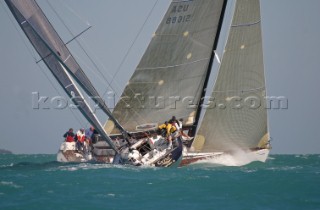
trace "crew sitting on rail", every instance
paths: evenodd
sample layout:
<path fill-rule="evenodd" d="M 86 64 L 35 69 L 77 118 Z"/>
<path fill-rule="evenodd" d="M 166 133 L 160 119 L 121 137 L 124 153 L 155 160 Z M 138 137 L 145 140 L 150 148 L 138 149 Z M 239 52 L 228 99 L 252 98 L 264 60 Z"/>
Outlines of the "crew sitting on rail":
<path fill-rule="evenodd" d="M 75 133 L 74 135 L 73 130 L 71 127 L 63 136 L 64 137 L 66 142 L 74 142 L 75 141 L 74 136 L 75 138 Z"/>

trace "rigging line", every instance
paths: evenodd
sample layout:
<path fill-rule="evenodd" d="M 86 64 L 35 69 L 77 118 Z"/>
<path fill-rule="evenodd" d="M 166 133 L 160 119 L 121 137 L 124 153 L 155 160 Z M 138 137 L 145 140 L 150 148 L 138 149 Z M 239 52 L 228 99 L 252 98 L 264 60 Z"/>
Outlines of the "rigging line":
<path fill-rule="evenodd" d="M 222 3 L 222 6 L 216 32 L 216 34 L 213 41 L 212 50 L 210 60 L 208 64 L 205 79 L 201 93 L 199 104 L 200 107 L 196 110 L 196 112 L 193 125 L 195 126 L 195 129 L 192 129 L 192 133 L 194 136 L 199 128 L 199 122 L 200 122 L 203 111 L 201 107 L 205 100 L 204 98 L 207 94 L 207 90 L 210 76 L 212 75 L 212 70 L 214 63 L 215 59 L 215 51 L 218 47 L 220 36 L 221 38 L 221 33 L 222 27 L 225 17 L 225 13 L 227 8 L 228 2 L 228 0 L 224 0 Z"/>
<path fill-rule="evenodd" d="M 215 86 L 216 88 L 217 80 L 218 78 L 220 73 L 221 67 L 221 65 L 224 60 L 224 56 L 226 48 L 228 43 L 229 37 L 231 30 L 234 18 L 234 14 L 236 9 L 236 2 L 232 4 L 230 4 L 229 8 L 231 11 L 232 16 L 228 25 L 227 31 L 226 34 L 226 38 L 223 44 L 222 53 L 220 57 L 220 60 L 219 65 L 217 69 L 218 71 L 214 81 L 213 86 L 212 92 L 214 92 Z M 218 51 L 214 51 L 215 55 L 217 52 Z"/>
<path fill-rule="evenodd" d="M 77 17 L 79 18 L 77 19 L 79 19 L 84 23 L 89 26 L 92 25 L 87 21 L 89 20 L 84 20 L 76 11 L 71 8 L 73 7 L 71 7 L 67 4 L 65 0 L 64 1 L 60 0 L 60 3 L 61 1 L 63 5 L 64 4 L 67 9 Z"/>
<path fill-rule="evenodd" d="M 91 57 L 87 52 L 79 41 L 80 40 L 75 39 L 78 45 L 88 58 L 90 61 L 94 66 L 96 70 L 97 70 L 104 80 L 104 81 L 110 88 L 110 89 L 116 93 L 116 91 L 112 89 L 111 85 L 105 76 L 94 61 Z M 50 7 L 59 19 L 64 26 L 73 37 L 74 35 L 67 25 L 55 9 L 50 2 L 47 1 Z M 91 27 L 90 25 L 90 27 L 85 30 L 87 30 Z M 103 93 L 102 98 L 104 95 Z M 83 33 L 82 31 L 81 35 Z M 80 17 L 79 18 L 80 20 Z"/>
<path fill-rule="evenodd" d="M 111 87 L 111 86 L 105 77 L 99 69 L 95 62 L 93 60 L 86 51 L 77 39 L 75 40 L 86 55 L 95 67 L 96 69 L 102 76 L 104 78 L 106 83 Z M 74 36 L 72 32 L 69 28 L 55 9 L 49 1 L 48 3 L 48 0 L 47 1 L 48 4 L 52 10 L 56 15 L 64 26 L 69 32 L 72 36 Z M 116 92 L 111 88 L 115 93 L 116 95 Z"/>
<path fill-rule="evenodd" d="M 45 70 L 44 70 L 40 64 L 37 64 L 37 65 L 40 70 L 49 81 L 51 85 L 59 95 L 62 95 L 58 89 L 54 84 L 50 78 L 47 74 Z M 84 125 L 83 120 L 80 120 L 75 113 L 74 110 L 69 107 L 69 109 L 71 112 L 71 113 L 77 122 L 79 123 L 80 127 L 82 127 Z"/>
<path fill-rule="evenodd" d="M 229 25 L 227 29 L 226 36 L 227 37 L 224 42 L 223 44 L 222 53 L 218 61 L 218 58 L 217 60 L 219 63 L 219 67 L 218 65 L 217 70 L 216 77 L 215 77 L 212 89 L 212 91 L 213 93 L 216 86 L 217 80 L 219 76 L 222 62 L 224 61 L 224 56 L 228 41 L 230 37 L 229 37 L 231 29 L 233 22 L 234 16 L 233 16 L 235 12 L 236 7 L 235 3 L 230 6 L 231 8 L 232 6 L 232 13 L 231 11 L 232 16 L 231 21 L 230 19 Z M 217 53 L 217 51 L 214 51 L 215 56 Z"/>
<path fill-rule="evenodd" d="M 17 28 L 16 24 L 11 18 L 9 14 L 5 9 L 4 6 L 3 8 L 8 16 L 12 24 L 15 28 L 18 33 L 19 36 L 23 42 L 29 53 L 33 58 L 37 65 L 39 69 L 49 81 L 52 86 L 59 95 L 61 95 L 58 90 L 54 85 L 52 81 L 51 81 L 49 77 L 45 72 L 43 68 L 37 63 L 37 60 L 36 55 L 33 50 L 29 48 L 27 43 L 24 39 L 20 33 L 19 29 Z M 71 109 L 71 112 L 75 118 L 76 120 L 80 125 L 81 127 L 82 123 L 78 118 L 77 118 L 75 114 Z M 2 1 L 1 4 L 3 5 Z"/>
<path fill-rule="evenodd" d="M 107 92 L 111 90 L 112 91 L 116 94 L 115 95 L 120 97 L 120 94 L 116 91 L 116 87 L 112 87 L 112 86 L 105 75 L 102 72 L 95 62 L 90 58 L 88 54 L 94 54 L 94 52 L 90 50 L 90 49 L 86 44 L 84 41 L 82 44 L 88 50 L 86 50 L 80 46 L 81 47 L 83 51 L 87 56 L 90 60 L 93 65 L 94 65 L 100 76 L 98 76 L 98 74 L 92 70 L 98 78 L 104 82 L 107 86 L 107 89 L 102 96 L 103 98 L 106 93 Z M 99 59 L 98 57 L 94 58 L 98 61 L 103 68 L 104 69 L 106 69 L 104 65 Z M 116 83 L 118 89 L 120 89 L 120 86 Z M 112 76 L 107 72 L 107 76 Z M 79 39 L 83 40 L 82 37 L 79 37 Z M 85 65 L 88 67 L 88 65 L 84 64 Z M 86 52 L 89 51 L 89 53 Z"/>
<path fill-rule="evenodd" d="M 64 44 L 66 45 L 72 41 L 73 40 L 75 40 L 86 55 L 93 64 L 98 71 L 99 71 L 102 76 L 104 76 L 101 72 L 98 67 L 92 59 L 85 50 L 77 39 L 77 37 L 78 37 L 86 31 L 92 27 L 90 25 L 88 28 L 83 31 L 75 37 L 66 43 Z M 47 0 L 47 2 L 49 6 L 59 19 L 64 26 L 73 37 L 74 35 L 67 25 L 66 24 L 58 13 L 50 2 Z M 70 57 L 72 56 L 70 54 L 66 60 Z"/>
<path fill-rule="evenodd" d="M 80 33 L 72 38 L 72 39 L 65 43 L 65 45 L 67 45 L 72 42 L 72 41 L 76 39 L 91 28 L 93 26 L 90 26 L 84 30 Z"/>
<path fill-rule="evenodd" d="M 105 82 L 110 86 L 109 82 L 108 81 L 105 77 L 103 73 L 102 73 L 97 65 L 89 55 L 87 52 L 78 40 L 74 38 L 75 39 L 71 39 L 76 41 L 78 45 L 85 54 L 89 59 L 94 66 L 96 70 L 100 73 L 100 76 L 97 77 L 101 79 L 101 75 L 104 80 L 103 82 Z M 50 7 L 59 19 L 64 26 L 72 36 L 74 36 L 72 32 L 64 21 L 52 5 L 48 0 L 47 1 Z M 111 88 L 113 91 L 114 92 L 116 91 Z M 91 27 L 90 25 L 90 27 L 85 30 L 87 30 Z M 83 33 L 82 31 L 81 35 Z M 95 111 L 94 112 L 95 114 Z"/>
<path fill-rule="evenodd" d="M 80 40 L 75 39 L 75 40 L 81 49 L 89 59 L 92 64 L 93 64 L 96 69 L 100 74 L 105 81 L 107 85 L 111 87 L 111 90 L 116 91 L 112 89 L 111 85 L 108 81 L 107 79 L 101 71 L 97 65 L 93 60 L 89 54 L 87 52 L 79 41 Z M 67 25 L 64 21 L 59 14 L 48 0 L 47 1 L 50 7 L 59 19 L 64 26 L 73 37 L 74 35 Z M 85 22 L 78 14 L 67 5 L 66 6 L 67 8 L 82 21 Z M 86 22 L 90 27 L 85 30 L 85 31 L 92 27 Z M 67 45 L 70 41 L 66 43 Z M 84 31 L 80 33 L 82 34 Z M 72 40 L 74 40 L 73 38 Z"/>
<path fill-rule="evenodd" d="M 137 40 L 146 24 L 155 8 L 158 3 L 159 0 L 156 0 L 153 6 L 147 16 L 144 22 L 140 28 L 138 32 L 138 33 L 134 39 L 133 43 L 131 45 L 127 51 L 118 68 L 117 69 L 116 73 L 113 76 L 111 80 L 110 85 L 111 86 L 116 76 L 119 72 L 121 68 L 124 63 L 130 52 Z M 141 116 L 141 114 L 135 110 L 132 111 L 136 112 L 134 113 L 141 117 L 141 119 L 145 119 Z M 127 86 L 134 95 L 135 93 L 131 88 L 130 86 Z M 108 92 L 108 88 L 103 94 L 102 97 Z M 137 123 L 140 123 L 136 120 L 133 120 Z M 128 103 L 124 101 L 125 104 L 129 105 Z M 148 122 L 144 120 L 144 123 L 146 123 Z M 120 99 L 118 100 L 121 100 L 121 96 Z M 141 101 L 140 102 L 141 104 Z"/>
<path fill-rule="evenodd" d="M 76 38 L 76 41 L 79 45 L 80 47 L 92 63 L 100 74 L 101 74 L 105 81 L 109 86 L 108 88 L 114 91 L 115 95 L 119 96 L 116 91 L 112 88 L 111 83 L 113 82 L 109 83 L 108 81 L 105 77 L 103 73 L 100 70 L 97 65 L 89 55 L 83 47 Z M 56 15 L 60 20 L 62 23 L 72 36 L 73 36 L 73 34 L 56 10 L 54 8 L 51 3 L 47 1 L 48 3 L 51 8 Z M 158 0 L 155 3 L 142 27 L 130 49 L 132 48 L 132 47 L 139 36 L 142 30 L 142 29 L 146 23 L 155 7 L 158 2 Z M 127 56 L 130 51 L 130 50 L 127 53 L 127 54 L 123 60 L 123 63 L 122 61 L 123 64 Z M 108 91 L 108 89 L 107 89 L 102 96 L 103 97 Z M 137 111 L 133 111 L 138 115 L 140 115 Z M 118 69 L 123 65 L 121 64 Z M 137 120 L 136 122 L 138 123 Z"/>
<path fill-rule="evenodd" d="M 109 86 L 108 88 L 109 88 L 114 91 L 115 94 L 117 95 L 116 91 L 111 87 L 111 85 L 105 77 L 103 73 L 100 70 L 97 65 L 89 55 L 77 39 L 75 39 L 75 40 L 86 55 L 95 67 L 97 71 L 101 74 L 105 81 Z M 66 24 L 58 13 L 49 1 L 47 0 L 48 5 L 49 5 L 52 10 L 56 15 L 64 26 L 69 32 L 72 36 L 74 36 L 72 32 Z M 102 98 L 105 95 L 108 90 L 103 94 Z M 156 4 L 159 1 L 157 0 Z M 154 5 L 153 9 L 155 7 Z"/>
<path fill-rule="evenodd" d="M 227 6 L 231 11 L 232 17 L 228 25 L 228 27 L 227 29 L 225 42 L 223 44 L 223 51 L 219 60 L 218 58 L 219 58 L 217 54 L 217 50 L 214 50 L 213 52 L 215 57 L 219 64 L 219 65 L 217 68 L 217 72 L 213 82 L 212 91 L 210 95 L 210 97 L 214 92 L 214 90 L 216 86 L 217 80 L 219 76 L 221 67 L 221 65 L 224 59 L 225 49 L 226 49 L 229 38 L 229 36 L 231 29 L 234 17 L 234 15 L 236 7 L 235 2 L 234 4 L 230 4 L 230 6 L 227 5 Z M 201 112 L 204 112 L 199 114 L 202 115 L 202 121 L 206 113 L 206 110 L 202 111 L 204 110 L 202 108 Z M 205 95 L 204 97 L 209 96 L 209 95 Z M 200 119 L 201 115 L 198 120 L 200 121 Z M 219 39 L 220 41 L 220 37 L 219 35 Z M 208 87 L 207 85 L 206 90 Z M 207 93 L 207 90 L 206 91 Z"/>
<path fill-rule="evenodd" d="M 90 50 L 90 49 L 86 44 L 82 38 L 83 37 L 79 37 L 79 39 L 83 40 L 82 46 L 83 44 L 84 46 L 87 50 L 86 50 L 80 46 L 84 52 L 85 53 L 101 76 L 102 77 L 98 76 L 101 81 L 103 79 L 106 84 L 108 89 L 106 91 L 102 96 L 102 97 L 110 90 L 112 90 L 115 94 L 115 95 L 120 97 L 120 93 L 119 95 L 114 87 L 112 87 L 112 86 L 105 75 L 102 72 L 95 62 L 89 56 L 89 53 L 94 55 L 94 52 Z M 104 69 L 108 69 L 104 66 L 103 62 L 100 61 L 98 57 L 94 58 L 98 61 L 103 68 Z M 107 72 L 107 76 L 112 76 Z M 119 89 L 120 87 L 120 86 L 115 83 L 116 84 Z M 87 52 L 88 50 L 90 52 L 88 53 Z M 84 64 L 87 66 L 89 65 Z M 96 75 L 98 75 L 97 73 Z"/>
<path fill-rule="evenodd" d="M 5 11 L 9 18 L 9 19 L 16 30 L 20 38 L 27 49 L 34 60 L 35 61 L 37 61 L 37 57 L 35 53 L 32 49 L 29 48 L 28 43 L 21 34 L 21 33 L 19 29 L 16 25 L 16 22 L 13 21 L 10 15 L 7 10 L 6 11 L 4 4 L 3 6 L 4 2 L 3 4 L 4 1 L 1 1 L 2 7 L 4 11 Z"/>
<path fill-rule="evenodd" d="M 111 84 L 110 82 L 111 86 L 115 78 L 119 72 L 121 68 L 128 56 L 130 52 L 137 40 L 146 24 L 155 8 L 159 0 L 156 0 L 152 8 L 148 14 L 147 17 L 142 25 L 139 30 L 138 33 L 134 39 L 131 45 L 127 51 L 118 68 L 117 69 L 116 73 L 113 76 L 111 80 Z M 131 91 L 134 93 L 132 89 Z M 103 95 L 107 92 L 105 90 L 105 93 Z"/>
<path fill-rule="evenodd" d="M 105 83 L 105 80 L 102 78 L 101 78 L 100 74 L 99 74 L 95 71 L 90 66 L 83 62 L 83 63 L 80 64 L 84 66 L 86 70 L 90 71 L 89 73 L 91 72 L 93 74 L 97 77 L 97 79 L 103 83 Z M 80 60 L 81 58 L 77 55 L 73 55 L 73 56 L 76 60 Z"/>
<path fill-rule="evenodd" d="M 100 74 L 105 82 L 108 86 L 108 88 L 109 88 L 116 93 L 116 91 L 111 87 L 111 83 L 110 83 L 102 72 L 99 68 L 97 64 L 94 61 L 83 47 L 77 39 L 76 41 L 79 45 L 80 47 L 83 51 L 90 61 L 94 66 L 95 68 Z M 105 93 L 101 96 L 104 97 Z"/>

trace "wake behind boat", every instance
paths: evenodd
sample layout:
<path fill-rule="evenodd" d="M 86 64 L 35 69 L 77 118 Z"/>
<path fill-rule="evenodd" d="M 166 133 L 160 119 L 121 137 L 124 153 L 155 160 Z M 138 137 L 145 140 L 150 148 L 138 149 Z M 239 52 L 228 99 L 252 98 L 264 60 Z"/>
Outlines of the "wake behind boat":
<path fill-rule="evenodd" d="M 210 163 L 219 165 L 232 166 L 241 166 L 246 165 L 252 162 L 258 161 L 259 162 L 264 162 L 267 160 L 270 150 L 268 149 L 259 149 L 257 150 L 238 151 L 230 152 L 213 152 L 209 153 L 193 152 L 189 152 L 185 151 L 183 154 L 183 158 L 181 162 L 180 161 L 180 166 L 184 166 L 196 163 Z"/>

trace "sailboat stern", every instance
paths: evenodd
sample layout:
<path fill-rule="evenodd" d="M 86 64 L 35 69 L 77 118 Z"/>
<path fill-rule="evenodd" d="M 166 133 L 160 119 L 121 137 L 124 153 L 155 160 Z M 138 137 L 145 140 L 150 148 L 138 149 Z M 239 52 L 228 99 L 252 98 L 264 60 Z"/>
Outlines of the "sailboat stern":
<path fill-rule="evenodd" d="M 86 162 L 92 159 L 92 158 L 91 154 L 86 154 L 79 152 L 76 148 L 76 142 L 63 142 L 61 145 L 59 150 L 57 154 L 57 161 L 66 163 L 67 162 Z"/>

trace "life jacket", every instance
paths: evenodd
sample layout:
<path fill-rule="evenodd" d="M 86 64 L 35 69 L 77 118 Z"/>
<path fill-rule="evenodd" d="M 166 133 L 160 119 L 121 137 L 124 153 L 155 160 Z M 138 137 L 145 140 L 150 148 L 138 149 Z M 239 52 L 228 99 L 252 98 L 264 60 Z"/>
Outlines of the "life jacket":
<path fill-rule="evenodd" d="M 66 142 L 74 142 L 74 136 L 69 133 L 67 133 Z"/>
<path fill-rule="evenodd" d="M 176 123 L 172 123 L 171 126 L 170 132 L 173 133 L 179 129 L 176 127 Z"/>
<path fill-rule="evenodd" d="M 177 129 L 173 124 L 169 123 L 167 127 L 166 126 L 167 131 L 167 135 L 169 135 L 175 132 Z"/>
<path fill-rule="evenodd" d="M 85 134 L 80 132 L 79 130 L 77 133 L 77 140 L 82 143 L 85 141 Z"/>
<path fill-rule="evenodd" d="M 157 127 L 161 130 L 162 129 L 166 129 L 167 125 L 165 123 L 159 126 Z"/>

